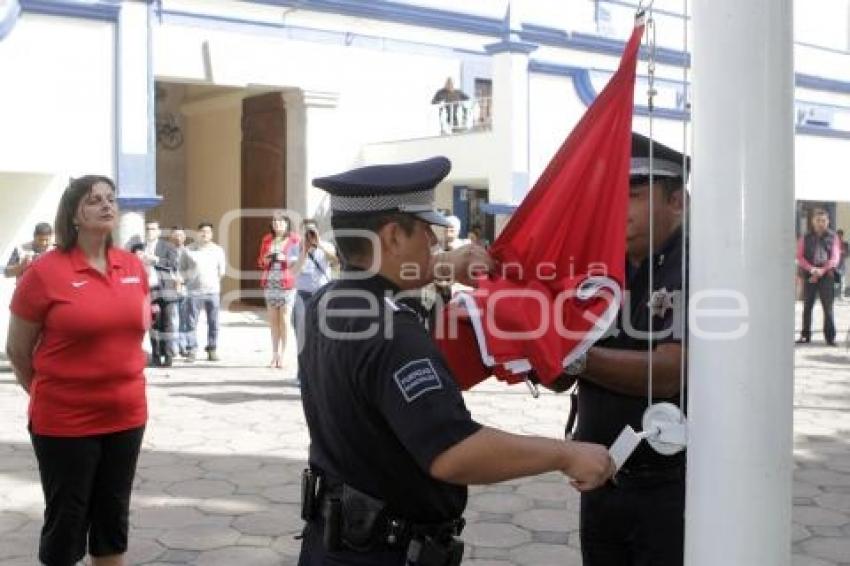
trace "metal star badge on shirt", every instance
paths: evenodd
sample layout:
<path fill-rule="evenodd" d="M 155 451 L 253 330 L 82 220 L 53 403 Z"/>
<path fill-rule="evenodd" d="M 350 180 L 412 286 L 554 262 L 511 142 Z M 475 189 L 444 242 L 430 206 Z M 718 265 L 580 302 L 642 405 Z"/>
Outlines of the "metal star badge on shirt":
<path fill-rule="evenodd" d="M 661 288 L 653 292 L 649 299 L 648 306 L 653 316 L 664 317 L 668 310 L 674 310 L 674 301 L 673 303 L 674 294 L 665 288 Z"/>

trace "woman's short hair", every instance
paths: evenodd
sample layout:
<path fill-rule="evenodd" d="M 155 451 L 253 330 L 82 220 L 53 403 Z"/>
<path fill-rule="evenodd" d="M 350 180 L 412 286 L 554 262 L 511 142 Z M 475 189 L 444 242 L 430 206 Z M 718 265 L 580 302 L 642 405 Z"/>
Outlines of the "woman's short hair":
<path fill-rule="evenodd" d="M 54 224 L 55 228 L 55 238 L 56 246 L 61 250 L 67 252 L 74 248 L 77 242 L 78 231 L 75 219 L 81 200 L 89 194 L 97 183 L 104 183 L 110 186 L 114 194 L 116 190 L 115 184 L 109 177 L 98 175 L 87 175 L 82 177 L 71 179 L 60 199 Z M 112 238 L 110 233 L 107 237 L 107 247 L 112 246 Z"/>

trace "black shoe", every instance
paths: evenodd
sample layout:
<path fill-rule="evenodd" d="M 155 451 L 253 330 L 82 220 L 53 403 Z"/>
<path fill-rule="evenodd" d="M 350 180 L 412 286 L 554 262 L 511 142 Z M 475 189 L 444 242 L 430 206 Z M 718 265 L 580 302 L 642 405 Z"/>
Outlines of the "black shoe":
<path fill-rule="evenodd" d="M 835 340 L 831 340 L 833 341 L 827 341 L 826 343 L 828 347 L 837 347 L 838 345 Z"/>
<path fill-rule="evenodd" d="M 162 363 L 162 367 L 171 367 L 173 364 L 173 359 L 171 355 L 166 354 L 163 358 Z"/>

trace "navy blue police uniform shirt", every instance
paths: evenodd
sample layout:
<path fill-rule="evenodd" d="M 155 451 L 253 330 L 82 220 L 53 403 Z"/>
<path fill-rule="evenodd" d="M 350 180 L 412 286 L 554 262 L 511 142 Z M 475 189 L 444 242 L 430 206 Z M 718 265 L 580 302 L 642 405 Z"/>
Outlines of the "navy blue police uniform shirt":
<path fill-rule="evenodd" d="M 304 348 L 299 356 L 299 370 L 302 386 L 302 399 L 311 439 L 309 464 L 322 470 L 330 477 L 386 502 L 390 513 L 412 521 L 425 523 L 446 521 L 461 516 L 467 502 L 467 487 L 442 482 L 431 477 L 427 471 L 438 455 L 479 430 L 482 426 L 473 421 L 451 374 L 416 312 L 389 298 L 400 291 L 393 283 L 376 274 L 365 279 L 344 278 L 326 285 L 312 297 L 306 308 Z"/>
<path fill-rule="evenodd" d="M 683 246 L 681 230 L 677 230 L 654 256 L 636 267 L 627 262 L 627 276 L 626 287 L 629 292 L 629 305 L 624 304 L 619 313 L 616 329 L 611 335 L 596 344 L 601 347 L 616 349 L 647 351 L 650 315 L 652 311 L 648 305 L 651 297 L 648 278 L 650 265 L 653 269 L 653 287 L 656 292 L 656 300 L 672 300 L 673 308 L 655 308 L 652 318 L 654 345 L 672 342 L 682 343 L 687 333 L 687 315 L 686 302 L 681 296 Z M 578 423 L 575 436 L 579 440 L 611 445 L 627 424 L 638 431 L 642 430 L 642 417 L 647 407 L 647 395 L 633 396 L 618 393 L 586 380 L 579 380 Z M 643 441 L 625 464 L 624 468 L 668 468 L 683 465 L 685 461 L 685 451 L 673 456 L 661 456 Z M 669 399 L 654 397 L 653 402 L 669 402 L 679 406 L 679 394 Z M 624 317 L 628 317 L 629 326 L 640 334 L 625 329 Z M 675 300 L 669 293 L 675 293 Z"/>

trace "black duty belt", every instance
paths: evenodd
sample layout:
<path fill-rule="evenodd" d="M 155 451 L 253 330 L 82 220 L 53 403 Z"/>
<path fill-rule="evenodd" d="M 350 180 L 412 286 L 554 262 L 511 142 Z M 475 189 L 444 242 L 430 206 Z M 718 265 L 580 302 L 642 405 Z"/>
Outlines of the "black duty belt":
<path fill-rule="evenodd" d="M 304 473 L 302 484 L 302 518 L 309 522 L 316 521 L 323 525 L 324 544 L 330 551 L 345 548 L 356 551 L 367 552 L 383 549 L 408 549 L 408 555 L 420 548 L 422 553 L 448 553 L 445 560 L 408 561 L 413 564 L 455 564 L 448 555 L 459 550 L 458 563 L 462 554 L 462 544 L 454 538 L 460 535 L 465 525 L 463 517 L 436 523 L 423 523 L 396 516 L 389 510 L 384 502 L 341 482 L 328 480 L 326 475 L 315 469 L 307 469 Z"/>

